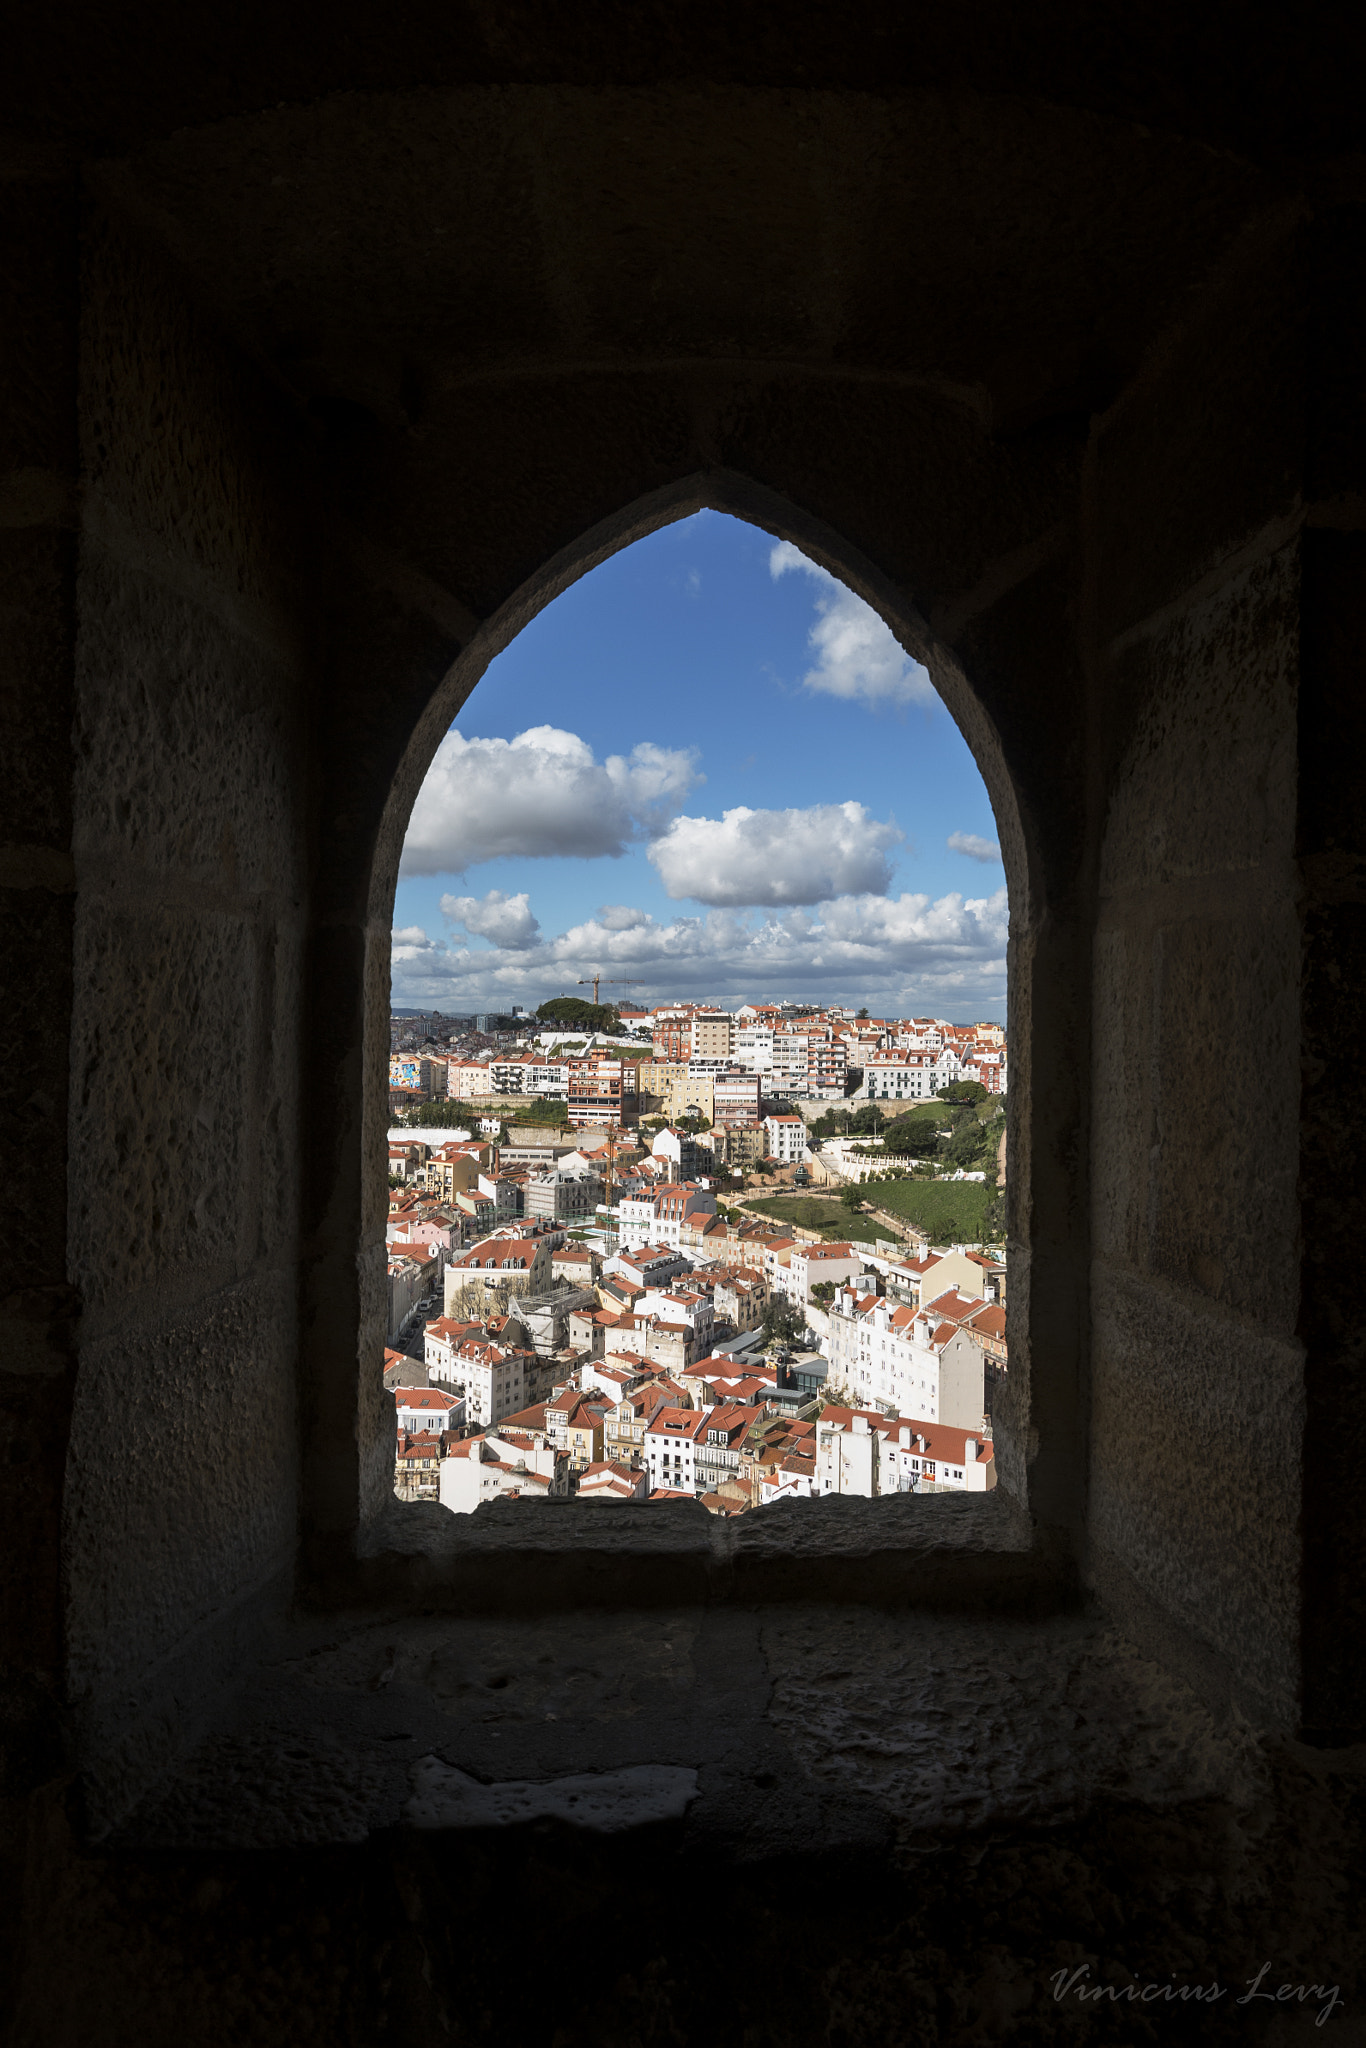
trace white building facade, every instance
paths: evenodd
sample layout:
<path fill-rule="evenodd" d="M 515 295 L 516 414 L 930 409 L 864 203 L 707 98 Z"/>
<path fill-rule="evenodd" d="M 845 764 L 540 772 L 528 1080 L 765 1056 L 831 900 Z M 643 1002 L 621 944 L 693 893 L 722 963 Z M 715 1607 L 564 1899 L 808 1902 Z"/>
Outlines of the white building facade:
<path fill-rule="evenodd" d="M 768 1115 L 763 1121 L 767 1154 L 780 1164 L 796 1164 L 807 1155 L 807 1129 L 803 1118 L 793 1112 Z"/>
<path fill-rule="evenodd" d="M 950 1316 L 968 1315 L 981 1306 L 980 1301 L 963 1301 L 955 1294 L 947 1295 L 938 1314 L 934 1302 L 921 1309 L 842 1289 L 831 1304 L 824 1347 L 832 1392 L 842 1387 L 855 1405 L 966 1429 L 980 1428 L 984 1417 L 984 1369 L 981 1349 Z"/>

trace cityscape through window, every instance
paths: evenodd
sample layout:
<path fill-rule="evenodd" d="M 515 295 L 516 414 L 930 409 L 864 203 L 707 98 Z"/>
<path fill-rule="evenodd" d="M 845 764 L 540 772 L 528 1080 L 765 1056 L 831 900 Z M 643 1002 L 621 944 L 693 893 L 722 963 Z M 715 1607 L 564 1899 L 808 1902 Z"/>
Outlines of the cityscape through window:
<path fill-rule="evenodd" d="M 923 669 L 867 604 L 799 549 L 733 517 L 702 511 L 624 549 L 551 602 L 490 665 L 437 750 L 409 821 L 393 916 L 385 1388 L 394 1401 L 396 1493 L 467 1514 L 496 1501 L 696 1502 L 725 1518 L 787 1501 L 989 1490 L 995 1484 L 991 1396 L 1008 1369 L 1005 1323 L 1006 882 L 988 795 L 968 747 Z"/>

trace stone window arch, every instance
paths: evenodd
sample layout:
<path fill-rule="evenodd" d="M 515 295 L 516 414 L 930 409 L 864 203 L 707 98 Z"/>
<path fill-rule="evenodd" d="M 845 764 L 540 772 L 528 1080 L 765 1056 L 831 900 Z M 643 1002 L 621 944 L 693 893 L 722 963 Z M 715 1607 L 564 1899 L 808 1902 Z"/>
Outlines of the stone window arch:
<path fill-rule="evenodd" d="M 724 471 L 690 475 L 627 506 L 554 554 L 488 619 L 470 630 L 465 644 L 417 708 L 383 802 L 367 882 L 367 989 L 387 989 L 389 935 L 400 854 L 411 808 L 436 749 L 489 663 L 541 609 L 590 569 L 636 540 L 704 507 L 732 514 L 798 546 L 868 602 L 888 624 L 905 650 L 927 667 L 946 707 L 962 732 L 982 773 L 997 821 L 1010 904 L 1011 1034 L 1020 1051 L 1013 1068 L 1009 1112 L 1029 1096 L 1030 1038 L 1021 1021 L 1029 1015 L 1032 928 L 1042 915 L 1039 862 L 1031 847 L 1002 737 L 960 657 L 943 643 L 908 594 L 825 523 L 744 476 Z M 1027 1498 L 1025 1444 L 1029 1353 L 1024 1319 L 1014 1331 L 1017 1419 L 1003 1403 L 997 1465 L 1022 1505 Z M 377 1128 L 388 1039 L 388 1012 L 381 998 L 371 996 L 366 1013 L 365 1089 L 376 1106 L 366 1114 L 366 1129 Z M 387 1512 L 379 1459 L 374 1460 L 377 1483 L 365 1494 L 362 1517 Z M 1030 1204 L 1016 1202 L 1010 1237 L 1028 1228 Z"/>

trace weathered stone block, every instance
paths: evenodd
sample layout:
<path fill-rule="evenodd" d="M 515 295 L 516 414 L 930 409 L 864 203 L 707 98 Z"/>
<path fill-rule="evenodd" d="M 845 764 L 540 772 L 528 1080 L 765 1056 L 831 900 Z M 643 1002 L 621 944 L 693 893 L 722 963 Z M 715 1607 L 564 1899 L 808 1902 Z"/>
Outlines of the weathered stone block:
<path fill-rule="evenodd" d="M 1303 1360 L 1300 1346 L 1181 1299 L 1171 1291 L 1098 1266 L 1092 1282 L 1093 1325 L 1089 1532 L 1167 1613 L 1222 1655 L 1247 1696 L 1283 1725 L 1293 1723 L 1298 1693 L 1299 1463 L 1303 1413 Z"/>
<path fill-rule="evenodd" d="M 149 884 L 177 893 L 195 889 L 219 904 L 269 897 L 298 912 L 303 891 L 302 823 L 296 804 L 300 739 L 297 701 L 278 652 L 216 615 L 215 608 L 153 578 L 125 549 L 113 554 L 95 540 L 84 547 L 81 570 L 76 749 L 77 855 L 86 874 L 94 861 L 117 860 L 141 869 Z"/>
<path fill-rule="evenodd" d="M 84 1346 L 72 1427 L 65 1546 L 69 1686 L 75 1703 L 106 1703 L 139 1689 L 146 1672 L 207 1622 L 289 1565 L 295 1527 L 297 1438 L 293 1356 L 297 1339 L 293 1274 L 285 1267 L 224 1290 L 152 1328 L 130 1328 Z"/>
<path fill-rule="evenodd" d="M 1281 547 L 1182 610 L 1162 629 L 1131 644 L 1111 661 L 1114 688 L 1105 741 L 1114 764 L 1106 808 L 1099 883 L 1102 898 L 1290 861 L 1295 831 L 1296 698 L 1299 675 L 1299 549 L 1293 544 Z M 1276 879 L 1285 887 L 1284 865 Z"/>
<path fill-rule="evenodd" d="M 256 1164 L 253 1130 L 266 1105 L 254 1099 L 252 1045 L 258 962 L 255 925 L 239 915 L 196 915 L 187 909 L 105 910 L 88 893 L 78 912 L 75 948 L 77 996 L 73 1054 L 72 1148 L 82 1165 L 71 1214 L 72 1276 L 83 1292 L 88 1329 L 98 1335 L 104 1317 L 169 1288 L 181 1298 L 231 1277 L 256 1252 L 257 1224 L 245 1201 Z"/>

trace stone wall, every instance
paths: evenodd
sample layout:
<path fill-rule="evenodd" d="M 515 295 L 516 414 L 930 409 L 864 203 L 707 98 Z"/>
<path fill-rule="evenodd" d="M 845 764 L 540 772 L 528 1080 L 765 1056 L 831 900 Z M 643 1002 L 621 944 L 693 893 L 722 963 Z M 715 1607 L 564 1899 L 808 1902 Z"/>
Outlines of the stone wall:
<path fill-rule="evenodd" d="M 1105 804 L 1093 972 L 1091 1542 L 1097 1578 L 1120 1603 L 1125 1579 L 1201 1646 L 1214 1649 L 1258 1712 L 1291 1724 L 1298 1704 L 1299 1467 L 1304 1415 L 1304 1352 L 1298 1336 L 1299 953 L 1295 813 L 1302 452 L 1292 276 L 1294 219 L 1282 215 L 1247 236 L 1195 315 L 1173 331 L 1154 370 L 1113 408 L 1092 446 L 1091 483 L 1098 590 L 1092 654 L 1105 716 L 1093 719 L 1092 753 Z M 1233 390 L 1261 424 L 1256 448 L 1232 460 L 1225 414 L 1212 400 Z"/>
<path fill-rule="evenodd" d="M 82 274 L 81 439 L 82 489 L 75 666 L 73 811 L 76 911 L 72 948 L 70 1275 L 80 1299 L 80 1363 L 68 1461 L 65 1536 L 67 1690 L 88 1747 L 116 1777 L 124 1723 L 192 1722 L 210 1676 L 238 1657 L 241 1605 L 280 1594 L 292 1575 L 298 1492 L 297 1396 L 301 1018 L 310 860 L 303 803 L 317 666 L 316 625 L 297 499 L 279 478 L 298 436 L 238 358 L 212 337 L 162 263 L 106 217 L 95 216 L 86 233 Z"/>
<path fill-rule="evenodd" d="M 1190 1962 L 1337 1941 L 1360 1850 L 1350 1741 L 1362 1734 L 1366 1420 L 1360 1311 L 1363 496 L 1361 65 L 1343 9 L 1206 34 L 1185 10 L 1008 10 L 862 21 L 822 8 L 698 10 L 687 32 L 640 10 L 443 14 L 439 33 L 352 0 L 322 17 L 101 17 L 60 0 L 17 23 L 0 83 L 0 666 L 4 671 L 5 1181 L 6 1735 L 3 1928 L 30 1960 L 0 1973 L 23 2042 L 114 2040 L 442 2037 L 447 1900 L 478 1934 L 461 1857 L 392 1843 L 417 1730 L 491 1772 L 483 1693 L 529 1684 L 552 1609 L 705 1613 L 716 1748 L 673 1735 L 669 1687 L 585 1727 L 583 1756 L 715 1770 L 718 1811 L 750 1814 L 772 1766 L 752 1726 L 802 1688 L 731 1624 L 738 1611 L 879 1602 L 875 1644 L 849 1659 L 798 1617 L 819 1708 L 791 1759 L 792 1827 L 707 1838 L 732 1916 L 750 1913 L 743 1857 L 769 1857 L 780 1897 L 836 1891 L 839 1856 L 872 1854 L 888 1915 L 868 1937 L 814 1913 L 840 1952 L 774 2037 L 914 2038 L 899 1996 L 924 1984 L 942 2040 L 1054 2037 L 1024 1980 L 1045 1943 L 1192 1940 Z M 469 1522 L 392 1502 L 391 1407 L 382 1390 L 390 911 L 405 822 L 434 747 L 492 656 L 552 597 L 616 548 L 706 504 L 756 521 L 845 577 L 929 666 L 989 784 L 1011 889 L 1010 1357 L 993 1422 L 1001 1485 L 989 1503 L 881 1503 L 888 1520 L 795 1513 L 704 1527 L 680 1509 Z M 994 1762 L 1001 1645 L 1027 1614 L 1052 1631 L 1025 1659 L 1043 1689 L 1027 1797 L 1001 1802 L 964 1744 L 970 1850 L 889 1842 L 858 1719 L 943 1760 L 944 1697 Z M 507 1865 L 545 1898 L 629 1896 L 662 1925 L 674 1894 L 638 1888 L 631 1848 L 537 1856 L 519 1836 Z M 640 2041 L 695 2030 L 684 1952 L 661 1939 L 619 2001 Z M 456 1614 L 496 1617 L 502 1667 L 447 1681 Z M 307 1673 L 349 1608 L 372 1617 L 331 1707 Z M 1173 1782 L 1123 1774 L 1135 1698 Z M 639 1617 L 602 1637 L 607 1666 L 659 1632 Z M 282 1631 L 244 1734 L 231 1700 Z M 962 1625 L 930 1671 L 922 1615 L 933 1606 Z M 833 1836 L 820 1818 L 830 1777 L 860 1786 Z M 137 1810 L 144 1834 L 93 1847 L 102 1826 Z M 410 1622 L 413 1670 L 386 1691 Z M 1085 1655 L 1062 1642 L 1087 1602 Z"/>

